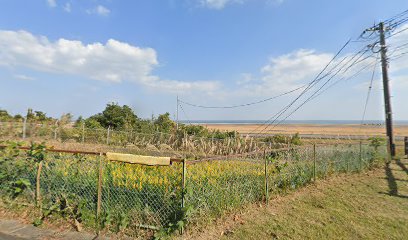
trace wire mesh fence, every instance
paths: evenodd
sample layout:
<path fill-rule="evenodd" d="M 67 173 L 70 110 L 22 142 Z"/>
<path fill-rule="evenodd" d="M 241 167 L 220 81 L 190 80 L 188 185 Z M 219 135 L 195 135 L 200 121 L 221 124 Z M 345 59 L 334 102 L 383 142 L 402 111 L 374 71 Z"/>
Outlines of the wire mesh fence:
<path fill-rule="evenodd" d="M 19 151 L 17 145 L 11 145 L 0 150 L 0 182 L 2 199 L 36 202 L 43 211 L 43 219 L 51 214 L 57 214 L 71 220 L 77 225 L 104 232 L 116 232 L 133 237 L 141 235 L 141 229 L 158 229 L 185 223 L 198 224 L 215 219 L 226 212 L 232 211 L 247 204 L 268 201 L 272 195 L 303 186 L 317 179 L 326 177 L 336 173 L 356 172 L 372 167 L 386 157 L 385 146 L 372 146 L 366 143 L 358 144 L 308 145 L 259 152 L 224 158 L 218 160 L 175 162 L 168 166 L 149 166 L 109 161 L 104 156 L 66 153 L 45 152 L 40 148 L 30 148 L 27 153 Z"/>
<path fill-rule="evenodd" d="M 112 151 L 113 149 L 140 154 L 155 155 L 161 154 L 175 156 L 193 157 L 197 159 L 223 155 L 231 155 L 249 153 L 256 151 L 271 150 L 279 148 L 291 147 L 293 140 L 306 144 L 343 144 L 345 143 L 356 144 L 361 140 L 366 141 L 370 136 L 325 136 L 319 135 L 305 137 L 301 135 L 279 135 L 251 136 L 243 134 L 239 134 L 235 136 L 219 139 L 212 137 L 200 137 L 192 135 L 188 135 L 186 132 L 176 131 L 170 133 L 156 132 L 139 132 L 134 130 L 122 131 L 114 129 L 90 128 L 86 128 L 85 125 L 40 123 L 32 122 L 0 122 L 0 139 L 5 140 L 44 141 L 59 148 L 70 149 L 78 149 L 85 150 L 91 148 L 100 151 Z"/>

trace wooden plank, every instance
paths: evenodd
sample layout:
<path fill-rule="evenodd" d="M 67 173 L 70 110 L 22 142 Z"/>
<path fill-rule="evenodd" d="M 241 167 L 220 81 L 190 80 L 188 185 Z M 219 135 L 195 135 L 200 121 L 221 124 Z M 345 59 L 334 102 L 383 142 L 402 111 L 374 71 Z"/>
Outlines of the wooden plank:
<path fill-rule="evenodd" d="M 170 157 L 160 157 L 146 156 L 129 154 L 125 154 L 108 152 L 106 154 L 108 160 L 112 161 L 116 161 L 134 164 L 139 164 L 144 165 L 155 166 L 159 165 L 160 166 L 166 166 L 170 165 Z"/>
<path fill-rule="evenodd" d="M 106 155 L 106 153 L 104 152 L 86 151 L 71 150 L 61 149 L 47 148 L 46 151 L 51 152 L 63 153 L 76 154 L 95 155 Z M 173 162 L 182 163 L 184 160 L 180 158 L 170 158 L 170 161 Z M 19 146 L 21 147 L 17 147 L 21 150 L 28 150 L 31 148 L 29 147 Z M 5 148 L 8 146 L 6 145 L 0 145 L 0 148 Z"/>

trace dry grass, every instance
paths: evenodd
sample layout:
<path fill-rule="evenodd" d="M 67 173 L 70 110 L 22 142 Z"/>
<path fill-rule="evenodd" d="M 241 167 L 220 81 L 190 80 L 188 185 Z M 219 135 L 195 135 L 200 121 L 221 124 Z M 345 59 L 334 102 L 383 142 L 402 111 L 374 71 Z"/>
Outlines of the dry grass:
<path fill-rule="evenodd" d="M 279 197 L 270 202 L 268 206 L 252 206 L 245 209 L 239 214 L 231 215 L 220 220 L 210 227 L 196 231 L 189 232 L 183 239 L 217 239 L 221 238 L 230 239 L 404 239 L 408 234 L 408 162 L 405 158 L 404 162 L 393 163 L 387 167 L 362 174 L 344 175 L 321 181 L 285 196 Z"/>

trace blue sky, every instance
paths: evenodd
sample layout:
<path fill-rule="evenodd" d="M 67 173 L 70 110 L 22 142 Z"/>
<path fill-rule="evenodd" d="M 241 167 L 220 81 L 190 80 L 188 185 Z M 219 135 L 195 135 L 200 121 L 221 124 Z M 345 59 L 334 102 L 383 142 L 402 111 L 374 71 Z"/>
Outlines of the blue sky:
<path fill-rule="evenodd" d="M 293 89 L 310 81 L 348 39 L 357 37 L 363 30 L 379 20 L 386 19 L 408 8 L 407 1 L 397 0 L 387 4 L 379 0 L 364 1 L 290 0 L 143 0 L 134 1 L 104 0 L 1 0 L 0 16 L 0 108 L 7 109 L 13 114 L 25 112 L 28 107 L 47 112 L 50 116 L 57 116 L 69 112 L 77 116 L 88 116 L 101 111 L 107 102 L 113 101 L 131 106 L 139 116 L 146 117 L 165 112 L 175 115 L 177 94 L 184 101 L 202 105 L 223 106 L 238 104 L 260 100 Z M 357 77 L 340 83 L 306 105 L 290 117 L 290 119 L 361 119 L 368 86 L 372 70 L 367 70 Z M 180 112 L 180 119 L 267 119 L 278 111 L 296 96 L 297 92 L 278 99 L 250 107 L 235 109 L 198 109 L 185 104 Z M 408 84 L 406 67 L 407 59 L 401 58 L 390 68 L 393 92 L 394 119 L 408 119 L 406 108 Z M 375 82 L 367 112 L 367 119 L 383 119 L 380 71 L 376 71 Z M 345 50 L 345 55 L 354 53 L 361 45 L 355 44 Z M 404 33 L 391 43 L 408 41 L 408 35 Z"/>

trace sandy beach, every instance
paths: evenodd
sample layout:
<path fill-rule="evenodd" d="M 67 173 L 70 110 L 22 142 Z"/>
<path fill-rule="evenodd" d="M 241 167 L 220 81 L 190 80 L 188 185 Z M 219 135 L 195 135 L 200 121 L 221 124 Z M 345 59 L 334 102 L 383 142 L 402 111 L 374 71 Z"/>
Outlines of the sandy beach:
<path fill-rule="evenodd" d="M 356 124 L 285 124 L 274 127 L 273 130 L 271 126 L 261 133 L 276 134 L 293 134 L 297 133 L 305 135 L 311 134 L 334 135 L 365 135 L 370 136 L 385 135 L 385 126 L 381 125 L 363 125 L 363 126 Z M 211 129 L 215 129 L 233 131 L 233 130 L 237 131 L 242 134 L 252 133 L 262 131 L 266 126 L 259 124 L 202 124 L 200 125 L 205 126 Z M 408 136 L 408 125 L 394 125 L 394 132 L 396 136 Z"/>

